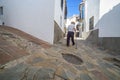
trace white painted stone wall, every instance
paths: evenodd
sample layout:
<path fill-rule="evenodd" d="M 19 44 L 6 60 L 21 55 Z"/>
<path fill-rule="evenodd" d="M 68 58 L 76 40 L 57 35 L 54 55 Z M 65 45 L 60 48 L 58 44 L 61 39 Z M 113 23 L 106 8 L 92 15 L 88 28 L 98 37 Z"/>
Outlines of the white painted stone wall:
<path fill-rule="evenodd" d="M 101 1 L 100 4 L 100 17 L 98 27 L 99 25 L 99 37 L 120 37 L 120 0 L 99 0 Z"/>
<path fill-rule="evenodd" d="M 54 19 L 60 27 L 62 31 L 64 29 L 64 25 L 65 19 L 64 18 L 65 14 L 64 16 L 65 6 L 65 0 L 62 2 L 64 3 L 63 6 L 63 11 L 61 8 L 61 0 L 55 0 L 55 7 L 54 12 L 55 10 Z"/>
<path fill-rule="evenodd" d="M 88 32 L 89 30 L 89 20 L 93 15 L 94 17 L 94 28 L 96 28 L 96 25 L 98 21 L 99 17 L 99 1 L 101 0 L 86 0 L 85 3 L 85 31 Z"/>
<path fill-rule="evenodd" d="M 38 38 L 48 42 L 52 44 L 53 43 L 54 29 L 54 8 L 55 0 L 1 0 L 0 2 L 3 2 L 4 10 L 4 19 L 5 25 L 11 26 L 17 28 L 26 32 Z"/>
<path fill-rule="evenodd" d="M 99 37 L 120 37 L 120 0 L 86 0 L 85 3 L 85 31 L 88 32 L 89 30 L 89 20 L 93 15 L 94 17 L 94 29 L 98 29 L 99 27 Z"/>
<path fill-rule="evenodd" d="M 61 0 L 55 0 L 55 7 L 54 12 L 55 10 L 54 17 L 55 15 L 54 19 L 60 27 L 62 27 L 62 23 L 60 23 L 62 18 L 61 7 Z"/>

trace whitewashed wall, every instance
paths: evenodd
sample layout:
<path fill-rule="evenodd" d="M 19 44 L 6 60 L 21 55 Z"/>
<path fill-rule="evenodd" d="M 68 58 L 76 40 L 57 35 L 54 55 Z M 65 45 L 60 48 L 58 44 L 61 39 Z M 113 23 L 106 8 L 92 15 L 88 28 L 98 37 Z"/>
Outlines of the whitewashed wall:
<path fill-rule="evenodd" d="M 65 3 L 65 0 L 64 0 L 64 3 L 63 3 L 63 10 L 61 11 L 61 14 L 62 14 L 62 22 L 61 22 L 62 23 L 62 30 L 64 31 L 64 27 L 65 27 L 65 21 L 67 21 L 65 20 L 65 16 L 67 16 L 65 15 L 65 6 L 67 6 L 67 4 Z M 67 0 L 66 1 L 67 1 Z"/>
<path fill-rule="evenodd" d="M 4 19 L 5 25 L 11 26 L 17 28 L 26 32 L 36 37 L 46 41 L 50 43 L 53 43 L 54 25 L 54 3 L 55 5 L 54 1 L 56 0 L 1 0 L 2 3 L 3 1 L 4 9 L 4 17 L 5 15 Z"/>
<path fill-rule="evenodd" d="M 99 37 L 120 37 L 120 0 L 99 0 L 101 1 L 100 4 L 100 13 L 99 28 Z"/>
<path fill-rule="evenodd" d="M 60 17 L 62 16 L 61 11 L 61 0 L 55 0 L 55 4 L 54 15 L 54 19 L 60 27 L 61 26 L 63 25 L 59 22 L 61 21 Z"/>
<path fill-rule="evenodd" d="M 62 31 L 64 28 L 64 11 L 65 7 L 64 9 L 65 5 L 65 2 L 63 5 L 63 11 L 61 8 L 61 0 L 55 0 L 55 7 L 54 11 L 55 11 L 54 15 L 54 19 L 57 23 L 61 29 Z M 64 1 L 65 1 L 66 0 L 64 0 Z"/>
<path fill-rule="evenodd" d="M 88 32 L 89 30 L 89 20 L 93 15 L 94 17 L 94 26 L 95 28 L 99 18 L 99 1 L 101 0 L 86 0 L 85 3 L 85 31 Z"/>

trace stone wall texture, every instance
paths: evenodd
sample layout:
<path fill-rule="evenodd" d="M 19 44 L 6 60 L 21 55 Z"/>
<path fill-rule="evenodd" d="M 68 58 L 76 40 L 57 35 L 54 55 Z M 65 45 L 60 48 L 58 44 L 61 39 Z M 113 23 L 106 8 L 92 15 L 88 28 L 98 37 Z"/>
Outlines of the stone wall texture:
<path fill-rule="evenodd" d="M 87 36 L 86 41 L 91 42 L 89 43 L 96 44 L 98 46 L 104 48 L 102 49 L 106 49 L 117 52 L 120 52 L 120 37 L 98 37 L 99 33 L 99 30 L 97 29 L 92 31 L 91 31 L 87 33 L 86 34 Z M 83 34 L 85 35 L 85 33 Z"/>
<path fill-rule="evenodd" d="M 54 43 L 56 43 L 63 38 L 63 32 L 58 24 L 54 21 Z"/>

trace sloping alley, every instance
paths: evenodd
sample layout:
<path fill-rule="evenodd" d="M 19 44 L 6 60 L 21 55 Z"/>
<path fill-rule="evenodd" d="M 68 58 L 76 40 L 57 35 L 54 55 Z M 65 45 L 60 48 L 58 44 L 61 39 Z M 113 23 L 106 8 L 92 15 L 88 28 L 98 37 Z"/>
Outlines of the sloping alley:
<path fill-rule="evenodd" d="M 94 45 L 92 45 L 87 42 L 83 40 L 77 40 L 77 50 L 75 46 L 66 47 L 66 41 L 67 40 L 63 39 L 57 44 L 51 45 L 48 43 L 33 37 L 30 35 L 16 29 L 5 26 L 1 26 L 0 29 L 0 80 L 120 80 L 120 57 L 119 53 L 115 53 L 107 50 L 104 50 Z"/>

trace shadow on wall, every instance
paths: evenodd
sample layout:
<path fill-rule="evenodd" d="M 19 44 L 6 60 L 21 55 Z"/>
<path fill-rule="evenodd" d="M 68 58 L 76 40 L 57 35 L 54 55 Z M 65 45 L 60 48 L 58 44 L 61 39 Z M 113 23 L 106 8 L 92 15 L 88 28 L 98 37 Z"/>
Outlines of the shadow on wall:
<path fill-rule="evenodd" d="M 59 42 L 63 37 L 63 33 L 64 34 L 60 27 L 59 26 L 56 22 L 55 20 L 54 22 L 54 44 Z"/>
<path fill-rule="evenodd" d="M 120 37 L 97 37 L 101 34 L 105 35 L 103 34 L 106 34 L 103 32 L 105 32 L 109 35 L 110 35 L 114 36 L 111 34 L 116 34 L 120 35 L 119 32 L 120 34 L 120 4 L 119 4 L 114 7 L 114 8 L 104 15 L 102 17 L 98 22 L 96 26 L 100 28 L 89 32 L 89 36 L 85 39 L 88 41 L 93 44 L 97 44 L 95 45 L 102 47 L 104 49 L 106 49 L 111 50 L 116 52 L 120 52 Z"/>
<path fill-rule="evenodd" d="M 2 25 L 2 21 L 0 19 L 0 25 Z"/>
<path fill-rule="evenodd" d="M 112 37 L 110 36 L 115 37 L 120 37 L 120 30 L 119 32 L 120 28 L 120 2 L 119 4 L 113 7 L 109 12 L 102 16 L 100 20 L 99 20 L 97 25 L 96 23 L 97 28 L 98 26 L 100 31 L 99 35 L 100 37 L 104 36 L 102 37 Z"/>

